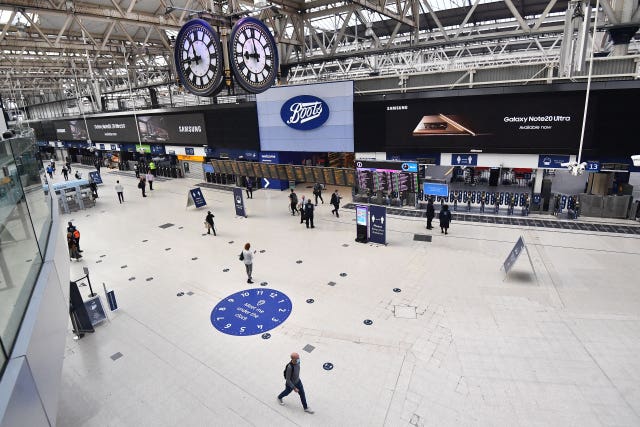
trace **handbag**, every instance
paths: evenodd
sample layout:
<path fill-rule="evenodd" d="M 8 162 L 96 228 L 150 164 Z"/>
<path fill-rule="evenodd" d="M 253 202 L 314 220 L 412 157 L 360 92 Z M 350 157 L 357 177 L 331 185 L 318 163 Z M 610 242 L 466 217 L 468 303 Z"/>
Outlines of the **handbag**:
<path fill-rule="evenodd" d="M 244 254 L 242 251 L 239 256 L 239 260 L 242 261 L 244 261 Z"/>

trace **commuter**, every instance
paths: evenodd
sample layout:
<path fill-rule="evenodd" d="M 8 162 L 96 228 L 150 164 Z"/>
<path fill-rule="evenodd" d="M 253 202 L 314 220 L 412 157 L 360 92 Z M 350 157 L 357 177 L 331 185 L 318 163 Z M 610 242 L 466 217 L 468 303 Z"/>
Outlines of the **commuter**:
<path fill-rule="evenodd" d="M 73 236 L 73 233 L 69 232 L 67 232 L 67 238 L 69 254 L 70 258 L 79 261 L 82 256 L 79 252 L 78 249 L 78 245 L 76 240 Z"/>
<path fill-rule="evenodd" d="M 156 176 L 152 173 L 147 173 L 146 176 L 146 181 L 148 182 L 149 186 L 149 190 L 152 191 L 153 189 L 154 176 Z"/>
<path fill-rule="evenodd" d="M 123 202 L 124 202 L 123 191 L 123 187 L 119 182 L 119 180 L 117 180 L 117 182 L 115 186 L 115 189 L 117 193 L 120 204 Z"/>
<path fill-rule="evenodd" d="M 250 249 L 251 246 L 250 243 L 246 243 L 243 250 L 240 255 L 240 260 L 244 262 L 247 274 L 248 280 L 247 278 L 247 283 L 253 283 L 252 276 L 253 258 L 256 252 L 254 249 L 253 253 Z"/>
<path fill-rule="evenodd" d="M 291 354 L 291 361 L 286 365 L 284 373 L 285 383 L 285 390 L 278 395 L 277 399 L 280 405 L 285 405 L 282 399 L 294 391 L 299 394 L 303 408 L 306 413 L 312 414 L 315 412 L 309 408 L 306 401 L 306 397 L 303 385 L 300 379 L 300 358 L 299 354 L 295 352 Z"/>
<path fill-rule="evenodd" d="M 46 169 L 46 173 L 49 175 L 50 179 L 53 179 L 53 170 L 50 164 Z"/>
<path fill-rule="evenodd" d="M 148 166 L 148 169 L 151 174 L 155 177 L 157 172 L 156 171 L 157 168 L 156 167 L 155 163 L 152 161 L 151 161 Z"/>
<path fill-rule="evenodd" d="M 306 200 L 304 195 L 302 195 L 300 204 L 298 206 L 300 213 L 300 224 L 302 224 L 303 223 L 305 218 L 305 214 L 304 210 L 306 205 Z"/>
<path fill-rule="evenodd" d="M 307 199 L 306 204 L 304 208 L 304 215 L 306 226 L 306 228 L 315 228 L 313 218 L 314 220 L 314 204 L 313 204 L 311 199 Z M 311 223 L 311 227 L 309 226 Z"/>
<path fill-rule="evenodd" d="M 72 236 L 74 239 L 79 253 L 83 252 L 80 247 L 80 242 L 79 244 L 80 238 L 80 233 L 78 229 L 71 223 L 73 222 L 68 222 L 67 232 L 72 234 Z"/>
<path fill-rule="evenodd" d="M 68 174 L 69 172 L 66 166 L 63 166 L 61 172 L 61 173 L 64 177 L 65 181 L 68 181 Z"/>
<path fill-rule="evenodd" d="M 80 171 L 77 171 L 77 169 L 74 175 L 75 179 L 78 180 L 82 179 L 81 176 L 81 175 Z"/>
<path fill-rule="evenodd" d="M 292 211 L 292 216 L 295 216 L 298 211 L 297 204 L 298 206 L 298 199 L 297 195 L 294 191 L 294 189 L 291 189 L 291 191 L 289 195 L 291 211 Z"/>
<path fill-rule="evenodd" d="M 69 173 L 71 173 L 72 169 L 71 166 L 71 162 L 68 157 L 66 161 L 66 166 Z"/>
<path fill-rule="evenodd" d="M 428 229 L 432 229 L 432 221 L 435 215 L 435 210 L 432 197 L 429 197 L 428 201 L 427 202 L 426 214 L 427 220 L 427 224 L 426 228 Z"/>
<path fill-rule="evenodd" d="M 53 161 L 52 159 L 50 164 L 52 169 L 52 173 L 55 174 L 56 166 L 54 159 Z"/>
<path fill-rule="evenodd" d="M 322 196 L 322 185 L 319 183 L 314 184 L 313 193 L 315 197 L 315 204 L 317 207 L 318 203 L 318 199 L 319 197 L 323 205 L 324 202 Z"/>
<path fill-rule="evenodd" d="M 451 213 L 449 210 L 448 205 L 444 205 L 442 209 L 439 214 L 439 219 L 440 223 L 441 233 L 448 234 L 448 230 L 451 220 Z"/>
<path fill-rule="evenodd" d="M 247 198 L 251 198 L 252 200 L 253 188 L 253 183 L 250 177 L 246 177 L 245 179 L 246 183 L 246 190 Z"/>
<path fill-rule="evenodd" d="M 331 212 L 337 216 L 335 217 L 339 217 L 339 210 L 340 200 L 342 197 L 338 195 L 338 190 L 336 189 L 332 195 L 331 197 L 330 204 L 332 204 L 334 208 Z"/>
<path fill-rule="evenodd" d="M 214 219 L 213 221 L 214 215 L 209 210 L 205 219 L 205 225 L 207 229 L 207 234 L 211 234 L 210 233 L 212 230 L 215 237 L 216 236 L 216 232 L 214 224 Z"/>
<path fill-rule="evenodd" d="M 138 178 L 140 178 L 140 169 L 138 164 L 136 163 L 134 166 L 135 177 Z"/>
<path fill-rule="evenodd" d="M 483 191 L 480 202 L 480 212 L 483 213 L 485 212 L 485 195 Z"/>
<path fill-rule="evenodd" d="M 146 182 L 144 176 L 140 177 L 138 184 L 138 188 L 141 189 L 143 198 L 144 197 L 148 197 L 146 195 Z"/>
<path fill-rule="evenodd" d="M 98 198 L 97 185 L 94 181 L 94 180 L 90 178 L 89 183 L 90 188 L 92 192 L 92 196 L 94 200 L 97 198 Z"/>
<path fill-rule="evenodd" d="M 495 203 L 495 214 L 497 214 L 499 213 L 500 203 L 499 198 L 497 193 L 496 192 Z"/>
<path fill-rule="evenodd" d="M 94 163 L 95 167 L 98 172 L 99 174 L 100 172 L 101 164 L 101 160 L 99 157 Z"/>

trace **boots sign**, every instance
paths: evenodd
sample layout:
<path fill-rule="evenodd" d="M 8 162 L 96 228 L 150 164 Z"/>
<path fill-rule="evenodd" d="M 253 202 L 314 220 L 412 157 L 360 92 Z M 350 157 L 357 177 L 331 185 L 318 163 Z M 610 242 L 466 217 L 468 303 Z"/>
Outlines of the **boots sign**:
<path fill-rule="evenodd" d="M 329 108 L 326 102 L 319 98 L 311 95 L 301 95 L 289 99 L 282 105 L 280 113 L 282 121 L 288 126 L 294 129 L 303 131 L 315 129 L 323 125 L 329 119 Z"/>

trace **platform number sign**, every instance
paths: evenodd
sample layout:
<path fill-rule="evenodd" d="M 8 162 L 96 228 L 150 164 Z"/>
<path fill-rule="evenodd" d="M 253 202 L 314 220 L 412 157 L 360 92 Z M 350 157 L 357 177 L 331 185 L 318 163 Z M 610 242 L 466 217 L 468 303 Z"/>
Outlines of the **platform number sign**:
<path fill-rule="evenodd" d="M 212 325 L 219 331 L 228 335 L 241 336 L 247 336 L 261 334 L 275 328 L 284 322 L 292 312 L 292 303 L 288 296 L 276 290 L 267 288 L 255 288 L 243 290 L 228 296 L 222 300 L 213 308 L 210 318 Z"/>

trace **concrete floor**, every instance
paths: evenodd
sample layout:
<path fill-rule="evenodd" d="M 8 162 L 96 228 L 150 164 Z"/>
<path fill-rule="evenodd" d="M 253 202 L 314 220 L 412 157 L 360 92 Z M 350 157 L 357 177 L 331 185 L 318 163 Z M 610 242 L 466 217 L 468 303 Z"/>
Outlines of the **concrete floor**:
<path fill-rule="evenodd" d="M 207 208 L 186 208 L 187 193 L 198 181 L 180 180 L 157 182 L 144 200 L 133 179 L 104 170 L 97 207 L 65 216 L 63 224 L 71 219 L 82 233 L 83 262 L 71 263 L 71 279 L 82 276 L 82 266 L 89 266 L 93 286 L 102 294 L 102 284 L 115 291 L 120 308 L 81 340 L 67 339 L 58 426 L 411 426 L 640 426 L 640 236 L 470 223 L 453 223 L 448 236 L 425 230 L 425 219 L 388 217 L 388 246 L 355 243 L 355 213 L 345 209 L 337 220 L 326 203 L 317 207 L 314 229 L 306 229 L 287 212 L 287 192 L 260 190 L 247 203 L 248 219 L 235 217 L 231 192 L 203 189 Z M 286 322 L 270 331 L 271 337 L 226 335 L 213 328 L 210 318 L 214 306 L 231 294 L 250 288 L 260 288 L 260 282 L 290 298 L 294 307 Z M 281 407 L 275 399 L 284 386 L 282 372 L 292 350 L 301 353 L 301 376 L 313 415 L 305 413 L 293 392 Z M 524 253 L 508 277 L 499 269 L 519 236 L 524 236 L 534 269 Z M 254 266 L 254 285 L 248 285 L 238 254 L 246 241 L 257 250 Z M 214 211 L 218 236 L 203 235 L 206 209 Z M 119 205 L 113 186 L 118 178 L 125 187 L 125 204 Z M 414 234 L 432 234 L 432 242 L 413 241 Z M 309 196 L 312 190 L 304 185 L 296 192 Z M 327 361 L 335 367 L 331 370 L 322 369 Z M 79 288 L 85 297 L 89 288 Z"/>

